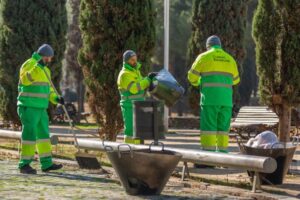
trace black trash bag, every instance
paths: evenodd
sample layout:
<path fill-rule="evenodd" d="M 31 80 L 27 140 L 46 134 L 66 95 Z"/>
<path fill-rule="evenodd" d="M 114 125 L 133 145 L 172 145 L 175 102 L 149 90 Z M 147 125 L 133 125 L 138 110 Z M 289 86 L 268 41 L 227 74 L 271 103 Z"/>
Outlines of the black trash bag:
<path fill-rule="evenodd" d="M 170 107 L 174 105 L 183 95 L 185 91 L 183 87 L 178 83 L 171 73 L 164 69 L 162 69 L 155 77 L 152 83 L 152 85 L 151 89 L 149 89 L 150 94 L 155 98 L 159 100 L 163 100 L 165 102 L 166 106 Z"/>

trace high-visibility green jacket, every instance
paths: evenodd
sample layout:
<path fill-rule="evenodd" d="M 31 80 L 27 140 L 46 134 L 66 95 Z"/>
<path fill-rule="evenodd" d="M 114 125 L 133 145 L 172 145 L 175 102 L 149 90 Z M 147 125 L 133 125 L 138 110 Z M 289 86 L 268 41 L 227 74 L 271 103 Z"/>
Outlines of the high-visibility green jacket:
<path fill-rule="evenodd" d="M 57 104 L 58 97 L 51 86 L 49 81 L 45 73 L 51 78 L 51 74 L 49 68 L 38 63 L 41 58 L 40 54 L 34 53 L 31 58 L 26 61 L 22 66 L 20 70 L 19 79 L 18 92 L 19 92 L 17 105 L 22 106 L 38 108 L 48 108 L 49 102 L 49 99 L 52 104 Z"/>
<path fill-rule="evenodd" d="M 125 63 L 122 69 L 119 74 L 117 82 L 119 91 L 120 91 L 121 97 L 121 101 L 132 100 L 136 100 L 142 98 L 144 98 L 145 94 L 145 89 L 149 87 L 151 80 L 147 77 L 144 78 L 141 74 L 140 70 L 141 66 L 139 62 L 136 68 L 131 67 L 129 64 Z"/>
<path fill-rule="evenodd" d="M 232 106 L 232 97 L 233 93 L 232 86 L 238 84 L 240 81 L 239 74 L 235 60 L 229 54 L 224 51 L 218 46 L 214 46 L 209 50 L 199 55 L 193 64 L 191 68 L 188 73 L 188 79 L 190 83 L 194 86 L 200 86 L 201 98 L 200 105 L 211 105 Z"/>

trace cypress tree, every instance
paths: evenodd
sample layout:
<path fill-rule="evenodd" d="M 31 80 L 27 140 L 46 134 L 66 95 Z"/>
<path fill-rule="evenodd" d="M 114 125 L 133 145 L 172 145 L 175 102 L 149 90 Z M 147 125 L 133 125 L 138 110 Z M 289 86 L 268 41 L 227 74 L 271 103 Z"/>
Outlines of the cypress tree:
<path fill-rule="evenodd" d="M 245 54 L 243 40 L 244 42 L 244 32 L 246 25 L 246 16 L 247 0 L 238 0 L 240 1 L 232 0 L 195 0 L 193 5 L 192 30 L 192 34 L 190 39 L 188 53 L 189 63 L 188 67 L 190 68 L 191 64 L 196 58 L 202 52 L 206 51 L 206 40 L 209 36 L 214 35 L 218 35 L 222 41 L 222 45 L 223 49 L 229 53 L 235 58 L 240 68 Z M 198 108 L 199 98 L 199 94 L 194 91 L 196 89 L 191 89 L 193 90 L 190 95 L 190 102 L 192 103 L 191 108 Z M 197 105 L 193 105 L 196 101 Z M 238 70 L 241 72 L 241 69 Z"/>
<path fill-rule="evenodd" d="M 0 92 L 0 115 L 6 120 L 12 121 L 14 123 L 19 123 L 16 106 L 18 78 L 18 74 L 20 67 L 25 60 L 31 57 L 31 55 L 42 43 L 48 43 L 55 49 L 55 57 L 54 61 L 50 66 L 52 72 L 52 76 L 55 83 L 57 86 L 59 81 L 61 72 L 61 62 L 65 48 L 65 37 L 67 26 L 67 18 L 65 5 L 66 1 L 64 0 L 45 0 L 41 1 L 29 0 L 18 0 L 14 1 L 8 0 L 1 0 L 0 5 L 0 84 L 2 88 Z"/>
<path fill-rule="evenodd" d="M 88 0 L 83 0 L 81 3 L 80 26 L 83 38 L 83 46 L 80 51 L 79 59 L 83 69 L 87 91 L 88 101 L 94 115 L 101 128 L 100 135 L 106 139 L 115 140 L 118 132 L 122 127 L 122 121 L 119 103 L 120 98 L 117 86 L 117 76 L 122 67 L 122 55 L 125 50 L 130 49 L 136 51 L 144 69 L 148 68 L 153 48 L 155 44 L 155 28 L 154 23 L 155 15 L 151 0 L 146 0 L 142 1 L 138 0 L 112 0 L 108 1 Z"/>
<path fill-rule="evenodd" d="M 299 8 L 300 10 L 300 2 L 291 0 L 266 0 L 264 1 L 260 1 L 253 22 L 253 34 L 256 44 L 257 64 L 259 76 L 259 85 L 261 100 L 275 111 L 279 117 L 279 137 L 280 141 L 289 141 L 289 136 L 291 117 L 291 107 L 299 105 L 300 101 L 300 45 L 300 26 L 298 21 L 300 17 Z"/>

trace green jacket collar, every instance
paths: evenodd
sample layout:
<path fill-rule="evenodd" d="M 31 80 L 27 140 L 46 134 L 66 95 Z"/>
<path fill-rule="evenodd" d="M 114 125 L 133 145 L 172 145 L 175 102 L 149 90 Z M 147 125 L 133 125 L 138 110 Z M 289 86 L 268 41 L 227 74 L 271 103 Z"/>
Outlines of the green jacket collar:
<path fill-rule="evenodd" d="M 213 46 L 212 45 L 211 49 L 222 49 L 221 46 L 217 45 Z"/>
<path fill-rule="evenodd" d="M 34 52 L 32 55 L 32 58 L 37 61 L 37 62 L 41 60 L 42 58 L 38 53 Z"/>
<path fill-rule="evenodd" d="M 127 63 L 123 63 L 123 67 L 126 69 L 130 70 L 131 71 L 135 71 L 140 69 L 141 68 L 141 64 L 138 62 L 136 67 L 133 67 Z"/>

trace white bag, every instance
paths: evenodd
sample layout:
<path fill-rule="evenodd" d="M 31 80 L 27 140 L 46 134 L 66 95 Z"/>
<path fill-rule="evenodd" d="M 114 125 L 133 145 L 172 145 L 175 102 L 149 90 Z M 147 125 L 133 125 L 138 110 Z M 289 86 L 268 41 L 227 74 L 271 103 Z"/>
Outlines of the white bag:
<path fill-rule="evenodd" d="M 259 134 L 254 138 L 249 139 L 246 145 L 255 148 L 262 148 L 266 149 L 275 148 L 282 148 L 283 146 L 283 145 L 279 143 L 278 139 L 275 133 L 271 131 L 265 131 Z"/>

